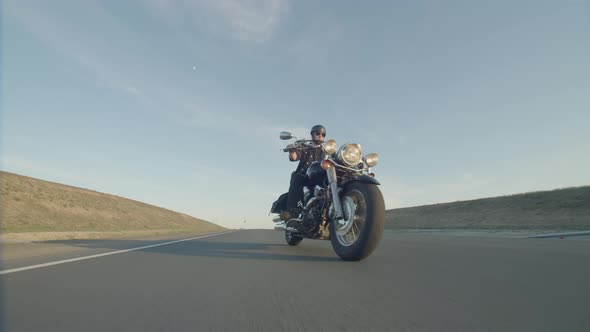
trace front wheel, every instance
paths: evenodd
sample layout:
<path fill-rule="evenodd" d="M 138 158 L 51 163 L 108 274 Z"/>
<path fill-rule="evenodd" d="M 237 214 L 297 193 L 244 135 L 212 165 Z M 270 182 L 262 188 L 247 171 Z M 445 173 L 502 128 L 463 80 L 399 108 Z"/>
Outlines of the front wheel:
<path fill-rule="evenodd" d="M 364 259 L 372 253 L 377 246 L 383 234 L 385 218 L 385 207 L 383 197 L 379 189 L 376 185 L 355 181 L 347 185 L 344 189 L 341 200 L 344 217 L 343 220 L 333 220 L 330 224 L 330 238 L 333 248 L 338 256 L 344 260 L 349 261 L 356 261 Z"/>
<path fill-rule="evenodd" d="M 299 244 L 303 239 L 303 237 L 298 236 L 294 235 L 290 232 L 289 231 L 285 231 L 285 237 L 287 244 L 291 246 L 295 246 Z"/>

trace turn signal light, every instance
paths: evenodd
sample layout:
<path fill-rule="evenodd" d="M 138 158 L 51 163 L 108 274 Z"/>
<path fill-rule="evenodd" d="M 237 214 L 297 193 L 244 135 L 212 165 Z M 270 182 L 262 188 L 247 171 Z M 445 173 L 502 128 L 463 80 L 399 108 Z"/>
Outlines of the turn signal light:
<path fill-rule="evenodd" d="M 321 162 L 321 167 L 323 170 L 327 170 L 331 168 L 333 166 L 331 161 L 327 160 L 325 160 Z"/>

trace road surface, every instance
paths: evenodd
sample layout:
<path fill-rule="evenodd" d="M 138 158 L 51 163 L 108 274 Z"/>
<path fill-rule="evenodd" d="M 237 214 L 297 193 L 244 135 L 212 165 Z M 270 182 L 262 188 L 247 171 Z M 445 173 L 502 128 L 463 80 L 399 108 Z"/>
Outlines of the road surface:
<path fill-rule="evenodd" d="M 73 240 L 24 245 L 4 245 L 0 269 L 8 273 L 0 275 L 1 299 L 0 324 L 3 331 L 588 331 L 590 327 L 590 240 L 568 238 L 535 239 L 436 233 L 386 232 L 380 245 L 373 255 L 361 262 L 344 262 L 336 257 L 328 241 L 305 240 L 297 247 L 287 247 L 280 232 L 268 230 L 242 230 L 236 232 L 162 245 L 146 247 L 173 240 Z M 141 249 L 20 271 L 14 269 L 44 263 L 133 249 Z"/>

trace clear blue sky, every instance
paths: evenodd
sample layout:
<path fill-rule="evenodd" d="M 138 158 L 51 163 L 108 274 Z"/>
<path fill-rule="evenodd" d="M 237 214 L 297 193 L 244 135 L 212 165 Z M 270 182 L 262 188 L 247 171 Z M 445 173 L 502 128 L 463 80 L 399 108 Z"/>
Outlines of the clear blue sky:
<path fill-rule="evenodd" d="M 590 1 L 569 1 L 340 1 L 238 0 L 50 1 L 2 0 L 1 68 L 1 166 L 3 170 L 127 197 L 185 213 L 230 227 L 272 228 L 268 210 L 274 199 L 288 188 L 289 173 L 296 167 L 282 151 L 278 133 L 285 129 L 305 138 L 313 124 L 326 125 L 329 139 L 361 143 L 365 152 L 380 152 L 380 163 L 375 169 L 388 209 L 590 184 Z"/>

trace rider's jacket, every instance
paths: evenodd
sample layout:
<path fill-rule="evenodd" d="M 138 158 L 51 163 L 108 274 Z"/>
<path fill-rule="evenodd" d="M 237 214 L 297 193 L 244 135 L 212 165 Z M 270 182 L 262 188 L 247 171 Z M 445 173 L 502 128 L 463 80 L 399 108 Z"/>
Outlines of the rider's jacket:
<path fill-rule="evenodd" d="M 325 157 L 325 152 L 320 144 L 318 147 L 301 151 L 296 151 L 297 155 L 297 158 L 291 161 L 295 161 L 299 160 L 299 163 L 295 172 L 296 173 L 305 172 L 307 168 L 311 165 L 312 162 L 317 161 L 322 161 Z"/>

